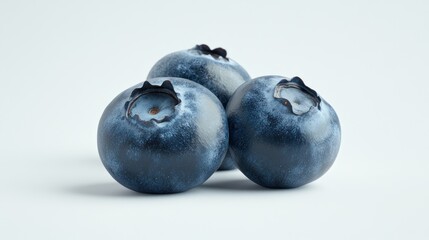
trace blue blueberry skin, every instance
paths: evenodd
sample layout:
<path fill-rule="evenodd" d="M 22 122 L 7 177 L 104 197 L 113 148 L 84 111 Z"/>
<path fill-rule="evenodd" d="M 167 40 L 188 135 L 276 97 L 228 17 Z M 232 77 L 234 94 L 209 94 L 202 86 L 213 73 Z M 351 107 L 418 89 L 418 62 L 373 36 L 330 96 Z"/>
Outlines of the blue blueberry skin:
<path fill-rule="evenodd" d="M 134 86 L 122 92 L 107 106 L 100 120 L 98 130 L 98 146 L 99 154 L 103 164 L 112 177 L 122 185 L 137 192 L 150 193 L 173 193 L 186 191 L 203 183 L 219 168 L 228 148 L 228 128 L 226 116 L 223 106 L 211 92 L 202 86 L 186 79 L 168 77 L 149 79 L 145 83 Z"/>
<path fill-rule="evenodd" d="M 311 182 L 317 179 L 327 172 L 334 162 L 340 147 L 341 131 L 339 120 L 333 108 L 313 90 L 307 87 L 300 78 L 296 77 L 289 79 L 279 76 L 263 76 L 244 83 L 234 94 L 227 107 L 230 136 L 230 152 L 239 169 L 252 181 L 262 186 L 270 188 L 295 188 Z"/>
<path fill-rule="evenodd" d="M 246 70 L 233 60 L 227 57 L 227 51 L 221 48 L 211 49 L 206 45 L 202 44 L 190 49 L 172 53 L 159 60 L 152 68 L 148 76 L 148 79 L 156 77 L 178 77 L 188 79 L 198 83 L 204 86 L 214 93 L 225 107 L 235 90 L 246 81 L 251 79 Z M 229 153 L 228 153 L 219 170 L 228 170 L 236 168 Z"/>

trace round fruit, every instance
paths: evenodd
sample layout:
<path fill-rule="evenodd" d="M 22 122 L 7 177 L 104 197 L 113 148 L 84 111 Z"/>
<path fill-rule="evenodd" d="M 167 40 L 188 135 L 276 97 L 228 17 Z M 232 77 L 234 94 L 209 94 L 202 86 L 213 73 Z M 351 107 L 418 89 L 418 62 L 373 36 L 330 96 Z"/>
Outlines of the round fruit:
<path fill-rule="evenodd" d="M 341 132 L 339 120 L 333 108 L 313 90 L 305 85 L 303 81 L 297 77 L 289 79 L 279 76 L 263 76 L 244 83 L 234 94 L 227 107 L 230 136 L 230 152 L 238 167 L 249 179 L 262 186 L 272 188 L 291 188 L 298 187 L 318 179 L 332 166 L 340 147 Z"/>
<path fill-rule="evenodd" d="M 228 148 L 228 130 L 226 117 L 223 107 L 217 98 L 208 90 L 200 85 L 185 79 L 171 77 L 150 79 L 142 84 L 129 88 L 117 96 L 106 108 L 99 123 L 98 132 L 98 148 L 101 159 L 105 167 L 115 180 L 124 186 L 137 192 L 154 193 L 172 193 L 185 191 L 201 184 L 205 181 L 219 168 Z"/>
<path fill-rule="evenodd" d="M 236 62 L 227 56 L 227 51 L 222 48 L 211 49 L 207 45 L 203 44 L 190 49 L 172 53 L 159 60 L 152 68 L 148 76 L 148 79 L 156 77 L 178 77 L 188 79 L 198 83 L 204 86 L 214 93 L 225 107 L 228 103 L 229 99 L 237 88 L 246 81 L 251 79 L 249 74 Z M 235 168 L 232 159 L 228 153 L 219 170 L 226 170 Z"/>

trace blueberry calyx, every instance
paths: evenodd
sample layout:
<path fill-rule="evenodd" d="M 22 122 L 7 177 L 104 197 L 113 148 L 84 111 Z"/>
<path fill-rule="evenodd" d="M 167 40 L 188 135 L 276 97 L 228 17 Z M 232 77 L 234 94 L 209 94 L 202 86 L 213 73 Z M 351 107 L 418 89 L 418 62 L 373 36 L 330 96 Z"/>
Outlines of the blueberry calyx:
<path fill-rule="evenodd" d="M 227 52 L 225 49 L 218 47 L 220 48 L 211 49 L 208 45 L 204 44 L 200 44 L 202 45 L 196 45 L 194 48 L 194 49 L 199 51 L 204 54 L 209 55 L 210 55 L 215 58 L 217 58 L 221 57 L 227 60 L 229 60 L 227 57 Z"/>
<path fill-rule="evenodd" d="M 159 86 L 153 85 L 147 81 L 144 82 L 142 87 L 134 89 L 131 93 L 129 100 L 125 103 L 126 117 L 129 119 L 133 119 L 144 124 L 148 124 L 152 122 L 159 123 L 165 122 L 171 120 L 174 116 L 174 109 L 181 101 L 176 93 L 172 84 L 168 79 Z"/>
<path fill-rule="evenodd" d="M 293 114 L 297 115 L 301 115 L 311 110 L 311 108 L 316 107 L 320 110 L 321 109 L 320 105 L 321 99 L 316 91 L 312 89 L 305 85 L 302 79 L 298 77 L 294 77 L 289 80 L 285 79 L 281 80 L 276 86 L 274 92 L 274 97 L 278 100 L 290 110 Z M 293 101 L 289 101 L 287 94 L 281 93 L 287 89 L 295 89 L 299 90 L 299 94 L 293 92 L 291 97 L 296 99 Z M 306 108 L 306 105 L 310 107 Z"/>

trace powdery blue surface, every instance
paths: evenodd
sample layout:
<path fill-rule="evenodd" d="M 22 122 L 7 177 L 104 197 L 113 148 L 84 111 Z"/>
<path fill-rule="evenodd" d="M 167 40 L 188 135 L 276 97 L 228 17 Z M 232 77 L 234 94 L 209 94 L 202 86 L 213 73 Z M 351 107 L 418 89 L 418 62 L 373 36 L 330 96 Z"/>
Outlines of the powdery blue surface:
<path fill-rule="evenodd" d="M 309 111 L 301 115 L 293 114 L 280 100 L 273 97 L 275 86 L 285 77 L 275 76 L 267 76 L 254 79 L 245 83 L 239 88 L 231 99 L 227 107 L 227 112 L 230 131 L 230 151 L 240 170 L 253 181 L 261 185 L 274 188 L 291 188 L 300 186 L 315 180 L 324 174 L 334 162 L 340 146 L 341 132 L 338 118 L 332 107 L 322 99 L 320 105 L 320 110 L 316 107 L 311 107 Z"/>
<path fill-rule="evenodd" d="M 188 79 L 196 82 L 202 85 L 214 93 L 225 107 L 229 99 L 237 88 L 243 83 L 251 78 L 246 70 L 231 58 L 225 59 L 221 57 L 215 58 L 213 56 L 204 54 L 197 50 L 193 49 L 189 49 L 169 54 L 158 61 L 152 68 L 148 75 L 148 79 L 158 77 L 178 77 Z"/>
<path fill-rule="evenodd" d="M 131 87 L 120 94 L 108 105 L 101 118 L 98 130 L 98 143 L 99 153 L 104 165 L 113 178 L 126 187 L 139 192 L 162 193 L 182 192 L 201 184 L 211 176 L 220 165 L 226 153 L 228 145 L 228 137 L 227 122 L 223 107 L 216 97 L 205 88 L 193 82 L 184 79 L 174 78 L 158 78 L 149 80 L 152 85 L 160 85 L 166 80 L 170 80 L 181 102 L 174 109 L 174 116 L 170 121 L 159 123 L 153 121 L 149 124 L 143 124 L 136 119 L 125 117 L 126 110 L 124 106 L 133 90 L 142 86 L 141 84 Z"/>

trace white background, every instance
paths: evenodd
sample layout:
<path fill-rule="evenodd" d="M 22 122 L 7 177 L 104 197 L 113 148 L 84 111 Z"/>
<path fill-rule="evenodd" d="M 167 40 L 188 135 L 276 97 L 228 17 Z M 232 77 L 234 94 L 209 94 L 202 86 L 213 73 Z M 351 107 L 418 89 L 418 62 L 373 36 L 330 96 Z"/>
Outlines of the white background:
<path fill-rule="evenodd" d="M 429 190 L 428 122 L 429 4 L 425 1 L 295 1 L 189 1 L 10 1 L 0 0 L 0 239 L 293 239 L 429 239 Z M 300 77 L 335 107 L 340 118 L 343 132 L 342 145 L 335 164 L 325 176 L 309 185 L 293 190 L 269 190 L 259 187 L 248 180 L 238 171 L 217 173 L 202 186 L 182 194 L 168 195 L 148 195 L 135 193 L 122 187 L 111 178 L 99 160 L 96 145 L 96 132 L 98 121 L 105 106 L 121 91 L 145 79 L 150 68 L 159 59 L 170 52 L 189 48 L 204 42 L 213 47 L 221 46 L 254 77 L 271 74 Z"/>

